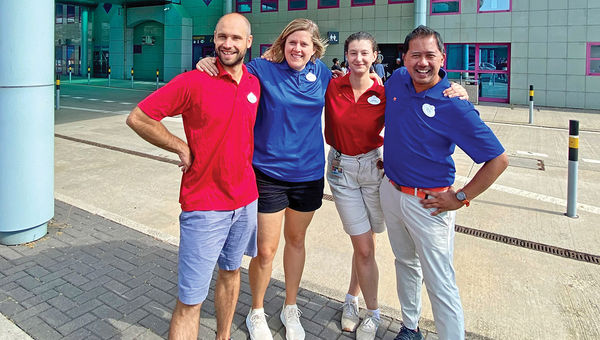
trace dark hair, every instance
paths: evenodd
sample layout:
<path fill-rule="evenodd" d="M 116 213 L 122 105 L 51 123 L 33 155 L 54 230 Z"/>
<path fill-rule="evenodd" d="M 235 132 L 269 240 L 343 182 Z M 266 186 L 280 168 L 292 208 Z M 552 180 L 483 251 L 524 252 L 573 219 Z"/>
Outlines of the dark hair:
<path fill-rule="evenodd" d="M 339 60 L 338 58 L 337 58 L 333 58 L 333 60 L 332 60 L 335 65 Z"/>
<path fill-rule="evenodd" d="M 424 38 L 432 36 L 436 37 L 438 49 L 442 53 L 444 53 L 444 46 L 443 41 L 440 34 L 436 31 L 424 25 L 421 25 L 416 28 L 410 33 L 406 36 L 403 47 L 405 53 L 407 53 L 409 49 L 409 44 L 411 40 L 418 38 Z"/>
<path fill-rule="evenodd" d="M 348 47 L 351 42 L 357 40 L 367 40 L 371 42 L 372 47 L 373 51 L 377 51 L 378 47 L 376 42 L 374 36 L 367 32 L 363 32 L 362 31 L 351 34 L 345 41 L 344 46 L 344 53 L 348 52 Z"/>

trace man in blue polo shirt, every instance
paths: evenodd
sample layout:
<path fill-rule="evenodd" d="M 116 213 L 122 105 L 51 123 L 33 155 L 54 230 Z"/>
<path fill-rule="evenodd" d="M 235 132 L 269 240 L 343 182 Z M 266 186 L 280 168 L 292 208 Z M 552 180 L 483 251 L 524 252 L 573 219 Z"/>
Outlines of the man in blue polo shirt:
<path fill-rule="evenodd" d="M 441 340 L 464 340 L 464 318 L 453 266 L 455 212 L 488 188 L 508 166 L 508 159 L 501 144 L 491 130 L 483 123 L 473 105 L 467 101 L 444 97 L 442 91 L 450 86 L 445 71 L 441 69 L 445 59 L 444 46 L 439 33 L 425 26 L 419 26 L 405 38 L 404 46 L 406 51 L 403 57 L 405 67 L 395 71 L 386 84 L 386 97 L 384 155 L 386 177 L 382 182 L 380 194 L 391 245 L 396 259 L 397 288 L 402 310 L 403 325 L 395 340 L 424 339 L 417 326 L 421 311 L 421 287 L 424 280 L 431 302 L 437 331 Z M 455 167 L 452 157 L 456 144 L 476 162 L 484 164 L 468 184 L 457 191 L 452 187 L 455 177 Z"/>

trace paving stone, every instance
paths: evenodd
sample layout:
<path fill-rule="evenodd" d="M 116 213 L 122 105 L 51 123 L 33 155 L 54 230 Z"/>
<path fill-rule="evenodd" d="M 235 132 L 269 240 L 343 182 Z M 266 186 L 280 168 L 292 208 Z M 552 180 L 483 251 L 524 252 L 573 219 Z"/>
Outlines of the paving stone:
<path fill-rule="evenodd" d="M 48 301 L 49 304 L 61 311 L 64 312 L 77 306 L 78 305 L 64 295 L 59 295 L 49 300 Z"/>
<path fill-rule="evenodd" d="M 29 275 L 16 280 L 17 283 L 26 290 L 30 290 L 42 284 L 42 282 L 38 279 Z"/>
<path fill-rule="evenodd" d="M 110 280 L 103 285 L 106 289 L 115 293 L 119 295 L 119 296 L 123 296 L 124 293 L 130 290 L 130 288 L 126 286 L 115 280 Z"/>
<path fill-rule="evenodd" d="M 166 320 L 158 317 L 152 314 L 150 314 L 143 319 L 139 321 L 139 324 L 150 329 L 152 331 L 157 334 L 162 334 L 169 330 L 169 320 Z"/>
<path fill-rule="evenodd" d="M 42 302 L 44 302 L 60 294 L 57 291 L 53 290 L 48 290 L 40 294 L 38 294 L 22 302 L 21 303 L 22 306 L 26 308 L 30 308 L 33 306 L 37 305 Z"/>
<path fill-rule="evenodd" d="M 170 302 L 175 300 L 177 296 L 173 296 L 153 287 L 149 292 L 148 292 L 144 295 L 149 297 L 153 300 L 157 301 L 162 304 L 165 305 L 169 304 Z"/>
<path fill-rule="evenodd" d="M 89 330 L 82 328 L 81 328 L 71 333 L 63 338 L 61 339 L 66 340 L 80 340 L 85 339 L 87 340 L 98 339 L 97 337 L 92 334 Z"/>
<path fill-rule="evenodd" d="M 66 283 L 62 278 L 58 278 L 54 280 L 43 284 L 32 289 L 31 290 L 32 293 L 37 294 L 35 295 L 40 294 L 49 290 L 53 290 L 53 289 Z"/>
<path fill-rule="evenodd" d="M 98 299 L 103 302 L 111 306 L 115 307 L 119 307 L 124 305 L 128 302 L 125 299 L 112 292 L 109 291 L 99 296 Z"/>
<path fill-rule="evenodd" d="M 102 339 L 108 339 L 118 334 L 118 330 L 107 322 L 103 320 L 97 320 L 84 327 L 88 330 L 93 334 L 97 336 Z"/>
<path fill-rule="evenodd" d="M 142 295 L 143 296 L 139 296 L 132 301 L 128 301 L 126 305 L 120 307 L 119 310 L 120 311 L 127 315 L 128 314 L 136 310 L 141 308 L 147 304 L 151 301 L 151 299 L 147 297 Z"/>
<path fill-rule="evenodd" d="M 0 313 L 10 318 L 14 315 L 23 311 L 24 307 L 11 298 L 9 297 L 10 298 L 3 300 L 5 301 L 0 302 Z"/>
<path fill-rule="evenodd" d="M 72 319 L 71 318 L 56 308 L 52 307 L 54 308 L 47 309 L 40 313 L 39 316 L 42 319 L 49 325 L 55 328 L 68 322 Z"/>
<path fill-rule="evenodd" d="M 115 319 L 117 320 L 122 318 L 123 316 L 123 312 L 119 310 L 119 311 L 116 310 L 106 305 L 101 305 L 93 310 L 92 313 L 101 319 Z"/>
<path fill-rule="evenodd" d="M 1 246 L 0 249 L 0 256 L 9 261 L 17 259 L 22 257 L 22 254 L 21 254 L 14 249 L 14 246 Z"/>
<path fill-rule="evenodd" d="M 58 327 L 57 329 L 61 334 L 66 335 L 70 335 L 74 332 L 81 329 L 86 325 L 98 319 L 96 316 L 90 313 L 86 313 L 77 317 L 66 323 Z"/>
<path fill-rule="evenodd" d="M 73 298 L 73 301 L 78 304 L 82 304 L 92 299 L 94 299 L 103 294 L 107 292 L 107 289 L 101 286 L 99 286 L 83 293 Z"/>
<path fill-rule="evenodd" d="M 78 288 L 70 283 L 66 283 L 66 284 L 56 287 L 55 290 L 57 291 L 68 298 L 72 299 L 73 298 L 83 293 L 84 291 Z"/>
<path fill-rule="evenodd" d="M 66 311 L 66 313 L 69 317 L 74 318 L 78 317 L 84 314 L 92 311 L 97 308 L 103 304 L 102 302 L 96 299 L 92 299 L 84 303 L 77 306 L 77 307 L 70 310 Z"/>
<path fill-rule="evenodd" d="M 329 321 L 329 320 L 333 319 L 334 315 L 338 313 L 338 311 L 328 306 L 324 307 L 312 317 L 309 317 L 315 322 L 323 326 L 327 325 Z"/>
<path fill-rule="evenodd" d="M 60 339 L 62 335 L 53 328 L 53 327 L 42 321 L 42 322 L 37 323 L 31 328 L 26 331 L 34 338 L 37 339 Z"/>
<path fill-rule="evenodd" d="M 90 281 L 86 278 L 80 273 L 80 271 L 76 269 L 73 270 L 76 272 L 72 272 L 68 274 L 63 276 L 62 278 L 68 282 L 76 286 L 80 286 Z M 81 264 L 77 265 L 80 266 Z"/>
<path fill-rule="evenodd" d="M 45 302 L 41 302 L 40 304 L 25 309 L 21 312 L 14 314 L 12 317 L 13 322 L 18 323 L 25 321 L 33 317 L 50 308 L 52 307 L 49 304 Z"/>

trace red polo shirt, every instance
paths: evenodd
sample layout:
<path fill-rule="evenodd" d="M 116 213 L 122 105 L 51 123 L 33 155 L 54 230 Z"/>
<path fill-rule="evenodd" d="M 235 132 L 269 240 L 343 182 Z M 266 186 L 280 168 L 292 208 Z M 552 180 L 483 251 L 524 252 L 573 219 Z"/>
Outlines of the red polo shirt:
<path fill-rule="evenodd" d="M 191 168 L 183 174 L 180 191 L 180 201 L 183 211 L 208 210 L 233 210 L 246 205 L 257 199 L 258 195 L 252 163 L 254 144 L 253 132 L 260 93 L 259 80 L 243 67 L 243 75 L 238 85 L 218 62 L 219 76 L 213 77 L 196 70 L 179 75 L 138 104 L 141 110 L 150 117 L 158 121 L 167 116 L 182 115 L 185 134 L 193 156 L 193 162 Z"/>
<path fill-rule="evenodd" d="M 350 156 L 366 153 L 383 145 L 383 138 L 380 134 L 384 126 L 385 100 L 385 88 L 376 82 L 355 101 L 348 74 L 341 78 L 332 79 L 327 88 L 325 104 L 325 137 L 327 143 L 342 153 Z"/>

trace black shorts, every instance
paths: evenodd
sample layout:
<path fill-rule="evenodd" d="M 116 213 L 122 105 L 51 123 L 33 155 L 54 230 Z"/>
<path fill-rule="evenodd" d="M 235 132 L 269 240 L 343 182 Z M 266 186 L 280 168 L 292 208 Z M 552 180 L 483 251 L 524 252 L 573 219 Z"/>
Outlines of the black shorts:
<path fill-rule="evenodd" d="M 321 207 L 324 187 L 324 178 L 315 181 L 299 182 L 290 182 L 278 180 L 266 175 L 259 170 L 254 168 L 259 196 L 258 203 L 258 212 L 263 213 L 271 213 L 280 211 L 288 207 L 299 212 L 311 212 L 316 210 Z"/>

